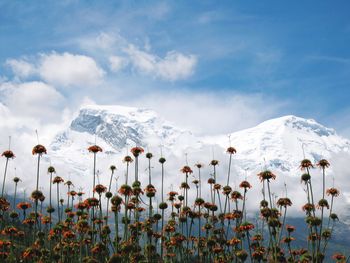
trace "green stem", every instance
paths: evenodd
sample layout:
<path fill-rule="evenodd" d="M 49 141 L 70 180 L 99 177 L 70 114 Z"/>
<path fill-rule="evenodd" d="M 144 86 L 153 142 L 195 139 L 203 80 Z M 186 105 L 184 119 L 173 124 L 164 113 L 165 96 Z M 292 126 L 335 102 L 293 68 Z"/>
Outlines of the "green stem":
<path fill-rule="evenodd" d="M 2 190 L 1 198 L 3 198 L 5 185 L 6 178 L 8 165 L 9 159 L 10 158 L 6 158 L 6 162 L 5 166 L 4 175 L 3 181 Z"/>

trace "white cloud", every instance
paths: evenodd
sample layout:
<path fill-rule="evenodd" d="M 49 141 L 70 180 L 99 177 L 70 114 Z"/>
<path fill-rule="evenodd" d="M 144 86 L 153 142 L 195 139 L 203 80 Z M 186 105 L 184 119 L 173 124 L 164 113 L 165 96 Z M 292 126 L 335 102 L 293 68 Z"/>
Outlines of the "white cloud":
<path fill-rule="evenodd" d="M 8 82 L 1 85 L 0 90 L 2 94 L 2 101 L 8 108 L 11 113 L 13 118 L 26 119 L 31 119 L 27 122 L 33 122 L 37 123 L 39 121 L 57 122 L 61 120 L 62 109 L 65 108 L 63 104 L 65 100 L 61 94 L 51 86 L 45 83 L 34 81 L 35 82 L 15 83 Z"/>
<path fill-rule="evenodd" d="M 76 55 L 66 52 L 62 54 L 55 53 L 47 54 L 43 54 L 41 57 L 40 65 L 38 69 L 40 76 L 46 81 L 53 84 L 64 86 L 92 86 L 101 83 L 103 77 L 105 73 L 97 64 L 94 59 L 90 57 L 82 55 Z"/>
<path fill-rule="evenodd" d="M 105 72 L 97 64 L 93 58 L 83 55 L 72 54 L 67 52 L 61 53 L 52 52 L 48 54 L 41 54 L 37 61 L 32 63 L 22 59 L 8 59 L 6 63 L 12 70 L 16 77 L 24 79 L 32 75 L 37 75 L 46 82 L 51 84 L 65 87 L 70 86 L 81 86 L 81 87 L 98 85 L 102 82 Z M 100 40 L 104 42 L 108 40 Z"/>
<path fill-rule="evenodd" d="M 17 60 L 15 59 L 7 59 L 5 64 L 10 67 L 14 74 L 19 77 L 24 78 L 34 74 L 36 70 L 34 65 L 22 59 Z"/>
<path fill-rule="evenodd" d="M 176 80 L 184 79 L 192 75 L 195 67 L 197 63 L 197 58 L 193 55 L 185 55 L 181 53 L 176 51 L 169 51 L 163 59 L 151 53 L 146 52 L 140 49 L 133 45 L 129 45 L 129 46 L 125 51 L 129 56 L 131 63 L 135 69 L 142 73 L 155 76 L 165 80 L 175 81 Z"/>
<path fill-rule="evenodd" d="M 120 56 L 111 56 L 109 59 L 110 67 L 111 71 L 116 72 L 120 71 L 122 69 L 127 66 L 128 62 L 126 59 Z"/>
<path fill-rule="evenodd" d="M 157 94 L 153 94 L 139 97 L 134 100 L 130 100 L 126 103 L 139 107 L 144 107 L 153 109 L 158 112 L 161 116 L 177 125 L 195 132 L 201 135 L 211 135 L 229 133 L 242 129 L 251 127 L 270 118 L 275 117 L 281 114 L 282 108 L 286 106 L 287 102 L 277 102 L 272 98 L 267 98 L 264 96 L 257 94 L 244 95 L 231 92 L 223 92 L 217 93 L 209 92 L 203 93 L 199 92 L 173 91 L 162 92 L 158 91 Z"/>
<path fill-rule="evenodd" d="M 117 39 L 116 40 L 115 36 L 108 34 L 104 32 L 101 32 L 96 38 L 96 45 L 99 47 L 103 49 L 108 49 L 112 47 L 116 43 Z"/>
<path fill-rule="evenodd" d="M 167 52 L 164 57 L 161 57 L 154 52 L 151 52 L 151 40 L 147 37 L 145 38 L 144 43 L 139 43 L 136 45 L 117 33 L 110 33 L 102 32 L 95 36 L 82 37 L 76 40 L 81 47 L 88 52 L 101 59 L 105 59 L 107 57 L 110 68 L 112 72 L 117 72 L 128 66 L 132 68 L 138 73 L 151 76 L 160 79 L 170 81 L 174 81 L 188 78 L 193 74 L 198 61 L 196 56 L 192 54 L 184 54 L 181 52 L 174 50 Z"/>
<path fill-rule="evenodd" d="M 170 51 L 172 52 L 168 52 L 164 59 L 159 61 L 157 66 L 159 74 L 162 78 L 171 80 L 184 79 L 188 77 L 193 73 L 195 65 L 196 65 L 197 61 L 196 56 L 192 55 L 187 56 L 175 51 Z"/>

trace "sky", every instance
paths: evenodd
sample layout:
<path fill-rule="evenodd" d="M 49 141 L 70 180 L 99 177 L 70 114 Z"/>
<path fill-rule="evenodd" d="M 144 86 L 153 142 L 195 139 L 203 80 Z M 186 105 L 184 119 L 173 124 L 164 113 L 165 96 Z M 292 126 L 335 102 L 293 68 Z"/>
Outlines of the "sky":
<path fill-rule="evenodd" d="M 253 126 L 266 119 L 292 114 L 307 118 L 312 118 L 325 125 L 334 128 L 343 136 L 350 137 L 350 48 L 350 3 L 345 1 L 288 1 L 90 1 L 63 0 L 59 1 L 14 1 L 0 1 L 0 115 L 7 124 L 8 133 L 29 126 L 33 128 L 50 129 L 70 120 L 72 115 L 84 104 L 113 104 L 152 108 L 166 119 L 201 134 L 211 134 L 226 133 Z"/>

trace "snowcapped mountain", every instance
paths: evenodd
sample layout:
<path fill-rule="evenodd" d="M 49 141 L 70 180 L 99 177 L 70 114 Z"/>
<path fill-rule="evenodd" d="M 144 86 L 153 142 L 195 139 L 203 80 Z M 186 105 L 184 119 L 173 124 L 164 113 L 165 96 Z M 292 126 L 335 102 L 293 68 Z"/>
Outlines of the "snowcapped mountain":
<path fill-rule="evenodd" d="M 152 184 L 160 190 L 160 167 L 158 160 L 161 154 L 160 145 L 165 159 L 165 191 L 182 191 L 178 188 L 185 176 L 178 170 L 187 162 L 195 172 L 191 175 L 190 182 L 198 176 L 194 164 L 199 162 L 205 165 L 201 170 L 203 199 L 209 200 L 209 186 L 206 182 L 213 172 L 213 167 L 208 164 L 213 158 L 220 161 L 216 168 L 218 184 L 226 185 L 229 155 L 225 151 L 230 144 L 238 150 L 232 159 L 230 186 L 236 189 L 241 181 L 246 179 L 254 186 L 248 191 L 247 202 L 248 210 L 255 216 L 254 212 L 262 197 L 261 183 L 256 175 L 263 169 L 270 169 L 277 175 L 277 179 L 270 184 L 275 197 L 288 195 L 294 204 L 289 210 L 289 216 L 296 217 L 302 215 L 301 206 L 306 203 L 305 186 L 300 181 L 301 172 L 298 165 L 304 156 L 315 163 L 324 157 L 331 162 L 331 168 L 327 169 L 326 188 L 334 186 L 340 189 L 341 193 L 336 202 L 334 208 L 343 222 L 350 226 L 350 179 L 350 172 L 348 165 L 350 158 L 350 141 L 338 135 L 335 130 L 325 127 L 314 120 L 291 116 L 285 116 L 266 121 L 254 127 L 229 134 L 210 136 L 198 136 L 163 119 L 155 111 L 130 107 L 91 105 L 82 107 L 63 130 L 59 131 L 48 145 L 48 140 L 43 143 L 47 148 L 48 154 L 44 156 L 41 165 L 40 186 L 46 196 L 48 192 L 49 178 L 46 174 L 47 167 L 52 164 L 56 169 L 57 175 L 72 181 L 76 189 L 82 188 L 87 194 L 91 193 L 93 172 L 93 155 L 86 149 L 95 143 L 102 147 L 103 152 L 97 154 L 97 182 L 108 185 L 110 176 L 110 165 L 116 165 L 117 169 L 112 186 L 114 190 L 124 183 L 126 167 L 122 160 L 126 154 L 130 155 L 130 148 L 139 145 L 154 155 L 151 161 Z M 20 137 L 14 144 L 16 156 L 10 163 L 9 177 L 17 175 L 21 178 L 20 191 L 33 189 L 35 183 L 33 179 L 36 173 L 36 158 L 30 155 L 31 147 L 35 142 L 27 142 L 33 135 Z M 312 178 L 315 200 L 322 198 L 322 179 L 319 169 L 312 169 Z M 148 162 L 143 153 L 140 157 L 139 168 L 139 177 L 143 186 L 148 185 Z M 129 168 L 129 184 L 134 178 L 134 161 Z M 8 195 L 14 194 L 12 182 L 8 179 Z M 196 192 L 191 184 L 190 198 L 194 197 Z M 65 186 L 61 185 L 61 197 L 65 196 Z"/>
<path fill-rule="evenodd" d="M 121 158 L 126 152 L 128 148 L 138 145 L 145 147 L 158 148 L 161 144 L 167 153 L 180 158 L 187 152 L 194 155 L 205 152 L 214 147 L 218 158 L 227 148 L 230 139 L 231 143 L 237 150 L 235 157 L 235 168 L 242 174 L 246 171 L 260 171 L 264 165 L 277 172 L 288 173 L 295 172 L 304 156 L 315 163 L 322 158 L 330 158 L 334 154 L 341 152 L 349 152 L 350 146 L 349 140 L 338 136 L 334 130 L 323 126 L 314 121 L 293 116 L 286 116 L 266 121 L 255 127 L 232 133 L 228 136 L 224 135 L 205 137 L 199 137 L 186 130 L 180 129 L 159 117 L 157 113 L 151 110 L 119 106 L 104 106 L 92 105 L 81 108 L 78 115 L 72 121 L 69 128 L 57 135 L 51 145 L 52 159 L 61 161 L 72 166 L 77 173 L 88 172 L 89 154 L 86 149 L 96 141 L 104 150 L 104 159 Z"/>
<path fill-rule="evenodd" d="M 237 148 L 238 152 L 236 159 L 240 164 L 241 168 L 250 170 L 261 169 L 261 165 L 269 167 L 274 170 L 288 173 L 297 169 L 302 158 L 307 158 L 315 163 L 323 158 L 329 159 L 333 154 L 341 152 L 349 152 L 350 148 L 350 141 L 337 135 L 334 129 L 325 127 L 311 119 L 306 119 L 290 115 L 266 121 L 254 127 L 230 134 L 231 143 Z M 225 148 L 228 140 L 227 136 L 215 136 L 204 140 L 209 143 L 216 143 Z"/>
<path fill-rule="evenodd" d="M 184 151 L 197 152 L 206 147 L 217 147 L 223 151 L 227 148 L 230 139 L 232 145 L 237 149 L 236 162 L 236 168 L 243 170 L 257 170 L 264 166 L 286 173 L 294 171 L 304 157 L 316 162 L 322 158 L 329 158 L 334 154 L 341 152 L 350 152 L 350 141 L 340 136 L 332 129 L 323 126 L 314 120 L 301 118 L 291 115 L 265 121 L 255 127 L 232 133 L 228 136 L 224 135 L 205 137 L 198 137 L 190 132 L 179 128 L 159 117 L 157 113 L 151 110 L 120 106 L 106 106 L 90 105 L 80 109 L 79 113 L 72 121 L 69 128 L 57 135 L 52 143 L 51 148 L 55 158 L 61 159 L 69 163 L 76 163 L 82 168 L 80 156 L 88 155 L 86 148 L 97 140 L 97 144 L 102 146 L 105 155 L 118 155 L 128 147 L 139 145 L 145 147 L 158 147 L 162 145 L 169 152 L 178 156 L 184 155 Z"/>

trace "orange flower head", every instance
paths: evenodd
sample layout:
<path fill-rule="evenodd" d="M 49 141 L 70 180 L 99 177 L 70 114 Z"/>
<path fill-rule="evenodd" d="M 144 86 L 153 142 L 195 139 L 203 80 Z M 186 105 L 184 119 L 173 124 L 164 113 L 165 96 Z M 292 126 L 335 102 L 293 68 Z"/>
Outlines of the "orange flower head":
<path fill-rule="evenodd" d="M 292 204 L 291 200 L 289 198 L 285 197 L 286 198 L 279 198 L 277 202 L 277 206 L 281 207 L 285 207 L 286 208 L 287 206 L 291 206 Z"/>
<path fill-rule="evenodd" d="M 134 156 L 135 157 L 137 157 L 144 152 L 144 149 L 140 147 L 134 147 L 130 150 L 131 152 Z"/>
<path fill-rule="evenodd" d="M 187 165 L 183 167 L 180 171 L 183 173 L 188 174 L 192 174 L 193 173 L 192 169 L 188 166 Z"/>
<path fill-rule="evenodd" d="M 107 191 L 107 187 L 106 187 L 101 184 L 97 184 L 99 185 L 96 185 L 93 191 L 99 194 L 101 194 Z"/>
<path fill-rule="evenodd" d="M 267 170 L 265 171 L 263 171 L 258 174 L 258 176 L 260 179 L 260 181 L 267 180 L 269 181 L 271 179 L 275 180 L 276 179 L 276 175 L 271 172 L 272 171 Z"/>
<path fill-rule="evenodd" d="M 227 153 L 231 154 L 235 154 L 237 152 L 235 148 L 233 147 L 228 147 L 227 149 Z"/>
<path fill-rule="evenodd" d="M 334 197 L 340 196 L 339 195 L 340 193 L 338 189 L 332 187 L 332 188 L 327 189 L 326 193 L 329 197 L 330 195 Z"/>
<path fill-rule="evenodd" d="M 247 189 L 252 187 L 250 183 L 247 181 L 242 181 L 239 186 L 241 188 Z"/>
<path fill-rule="evenodd" d="M 64 181 L 61 177 L 57 176 L 53 179 L 53 184 L 58 184 L 64 182 Z"/>
<path fill-rule="evenodd" d="M 42 145 L 38 144 L 39 145 L 34 146 L 32 150 L 32 154 L 34 155 L 39 154 L 37 155 L 47 154 L 47 152 L 46 148 Z"/>
<path fill-rule="evenodd" d="M 133 161 L 133 160 L 131 156 L 125 156 L 123 160 L 123 162 L 128 163 L 134 162 Z"/>
<path fill-rule="evenodd" d="M 300 166 L 299 166 L 301 170 L 310 169 L 310 168 L 314 168 L 313 164 L 312 163 L 309 159 L 304 159 L 303 161 L 302 159 Z"/>
<path fill-rule="evenodd" d="M 327 168 L 331 165 L 330 164 L 326 159 L 321 159 L 317 164 L 317 166 L 323 169 Z"/>
<path fill-rule="evenodd" d="M 88 151 L 97 154 L 95 153 L 101 152 L 103 151 L 101 147 L 97 145 L 93 145 L 89 147 L 88 146 Z"/>
<path fill-rule="evenodd" d="M 14 154 L 11 150 L 7 150 L 3 152 L 1 156 L 3 156 L 8 159 L 12 159 L 16 157 L 15 156 Z"/>
<path fill-rule="evenodd" d="M 21 202 L 17 204 L 17 208 L 23 210 L 27 210 L 25 209 L 31 208 L 31 204 L 27 202 Z"/>

